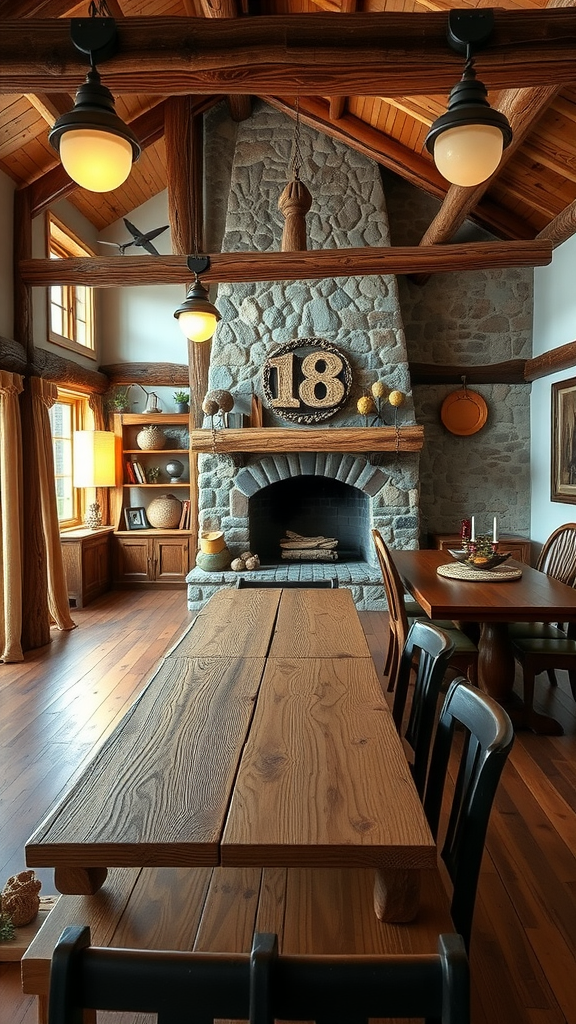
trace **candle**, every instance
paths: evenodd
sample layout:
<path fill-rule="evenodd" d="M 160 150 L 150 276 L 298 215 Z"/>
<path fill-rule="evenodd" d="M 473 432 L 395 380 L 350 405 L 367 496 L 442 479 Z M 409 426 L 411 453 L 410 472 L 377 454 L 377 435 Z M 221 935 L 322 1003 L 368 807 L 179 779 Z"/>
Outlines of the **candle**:
<path fill-rule="evenodd" d="M 471 518 L 471 524 L 470 541 L 474 542 L 475 540 L 475 518 L 473 515 Z"/>
<path fill-rule="evenodd" d="M 493 543 L 497 543 L 498 541 L 498 523 L 497 516 L 494 516 L 493 521 Z"/>

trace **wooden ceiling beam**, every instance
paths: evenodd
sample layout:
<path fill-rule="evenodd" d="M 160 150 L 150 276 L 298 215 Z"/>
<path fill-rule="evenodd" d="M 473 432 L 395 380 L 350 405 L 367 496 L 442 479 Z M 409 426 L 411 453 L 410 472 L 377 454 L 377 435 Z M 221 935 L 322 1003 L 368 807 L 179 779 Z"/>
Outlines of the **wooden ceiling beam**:
<path fill-rule="evenodd" d="M 210 267 L 200 277 L 204 284 L 224 282 L 251 282 L 322 279 L 327 277 L 446 272 L 548 265 L 552 260 L 552 245 L 545 241 L 525 242 L 493 242 L 469 243 L 439 247 L 368 247 L 330 250 L 326 249 L 296 252 L 247 252 L 210 254 Z M 19 263 L 21 279 L 28 286 L 47 286 L 53 284 L 89 284 L 94 287 L 111 287 L 186 283 L 191 275 L 183 256 L 143 256 L 69 258 L 64 260 L 26 259 Z"/>
<path fill-rule="evenodd" d="M 49 94 L 26 94 L 26 98 L 31 105 L 38 111 L 49 126 L 53 125 L 57 118 L 71 110 L 74 101 L 70 94 L 64 93 L 53 93 Z"/>
<path fill-rule="evenodd" d="M 536 237 L 540 240 L 546 240 L 551 242 L 553 248 L 555 248 L 576 233 L 576 199 L 555 217 Z"/>
<path fill-rule="evenodd" d="M 164 17 L 117 19 L 120 52 L 106 64 L 105 84 L 115 93 L 150 93 L 169 95 L 188 93 L 310 95 L 404 95 L 448 92 L 462 74 L 462 59 L 446 43 L 446 13 L 380 13 L 339 15 L 321 14 L 228 19 Z M 576 13 L 571 10 L 495 10 L 495 32 L 478 61 L 478 70 L 488 89 L 574 83 L 575 77 Z M 74 90 L 85 74 L 85 64 L 72 46 L 66 19 L 5 19 L 0 36 L 0 92 L 5 93 L 52 92 L 57 79 L 60 91 Z"/>

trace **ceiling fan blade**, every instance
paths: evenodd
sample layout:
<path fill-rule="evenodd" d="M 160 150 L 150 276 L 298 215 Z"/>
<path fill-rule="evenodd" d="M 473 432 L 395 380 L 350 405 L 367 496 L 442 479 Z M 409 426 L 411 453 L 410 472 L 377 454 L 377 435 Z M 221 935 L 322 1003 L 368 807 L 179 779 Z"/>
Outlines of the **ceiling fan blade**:
<path fill-rule="evenodd" d="M 148 232 L 142 236 L 143 239 L 150 240 L 156 237 L 163 232 L 168 229 L 169 225 L 167 225 L 158 228 Z"/>
<path fill-rule="evenodd" d="M 141 237 L 141 233 L 130 221 L 123 217 L 123 222 L 135 239 Z"/>

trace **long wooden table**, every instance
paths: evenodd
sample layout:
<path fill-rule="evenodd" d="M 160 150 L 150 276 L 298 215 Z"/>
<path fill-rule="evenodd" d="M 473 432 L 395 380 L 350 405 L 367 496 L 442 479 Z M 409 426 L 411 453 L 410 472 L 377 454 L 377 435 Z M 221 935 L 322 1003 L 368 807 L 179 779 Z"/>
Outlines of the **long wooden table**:
<path fill-rule="evenodd" d="M 54 866 L 60 893 L 96 893 L 112 866 L 157 866 L 224 865 L 377 868 L 376 911 L 384 919 L 409 920 L 417 911 L 419 870 L 436 867 L 436 850 L 349 591 L 345 590 L 220 590 L 204 607 L 189 630 L 167 656 L 152 680 L 69 792 L 41 824 L 25 847 L 28 866 Z"/>
<path fill-rule="evenodd" d="M 515 673 L 514 655 L 508 632 L 508 622 L 567 621 L 576 620 L 576 590 L 524 564 L 511 559 L 505 564 L 522 569 L 521 578 L 507 582 L 460 581 L 437 576 L 438 565 L 454 561 L 447 552 L 436 550 L 393 551 L 393 557 L 405 587 L 419 603 L 430 618 L 481 623 L 478 671 L 480 685 L 501 703 L 507 705 L 516 724 L 527 726 L 540 733 L 557 733 L 560 727 L 555 720 L 535 712 L 533 708 L 510 706 Z"/>

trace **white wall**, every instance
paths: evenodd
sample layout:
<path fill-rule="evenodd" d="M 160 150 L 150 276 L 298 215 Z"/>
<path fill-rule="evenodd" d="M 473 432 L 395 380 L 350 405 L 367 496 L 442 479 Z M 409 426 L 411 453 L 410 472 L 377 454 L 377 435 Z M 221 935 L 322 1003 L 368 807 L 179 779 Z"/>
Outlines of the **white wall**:
<path fill-rule="evenodd" d="M 101 361 L 103 365 L 118 362 L 169 362 L 187 365 L 187 344 L 173 315 L 175 310 L 187 295 L 185 285 L 164 285 L 153 287 L 129 287 L 105 290 L 105 301 L 102 305 L 102 336 Z M 168 223 L 168 204 L 166 190 L 129 214 L 128 219 L 139 230 L 145 232 Z M 120 243 L 129 241 L 131 236 L 121 219 L 103 230 L 99 238 Z M 171 254 L 171 234 L 169 229 L 152 241 L 161 255 Z M 125 255 L 147 255 L 143 248 L 130 247 Z M 103 255 L 112 256 L 116 250 L 109 246 L 97 246 Z M 121 279 L 123 257 L 118 255 L 118 274 Z"/>
<path fill-rule="evenodd" d="M 535 269 L 534 292 L 534 312 L 533 355 L 537 356 L 559 346 L 576 340 L 576 292 L 574 270 L 576 263 L 576 235 L 555 250 L 550 266 Z M 551 385 L 556 381 L 576 377 L 576 367 L 535 381 L 532 386 L 531 405 L 531 538 L 541 544 L 555 528 L 563 523 L 576 520 L 576 508 L 573 504 L 550 502 L 551 434 Z"/>
<path fill-rule="evenodd" d="M 14 338 L 13 309 L 13 195 L 16 187 L 14 182 L 0 170 L 0 222 L 1 226 L 0 237 L 0 335 L 10 339 Z"/>

